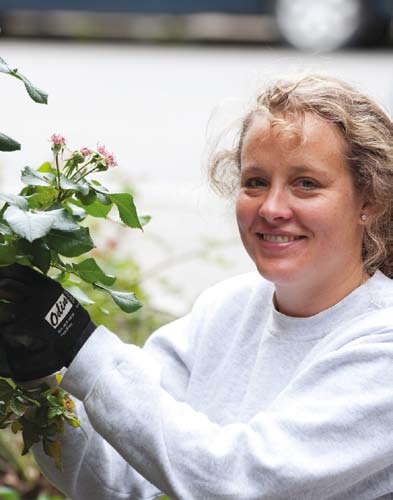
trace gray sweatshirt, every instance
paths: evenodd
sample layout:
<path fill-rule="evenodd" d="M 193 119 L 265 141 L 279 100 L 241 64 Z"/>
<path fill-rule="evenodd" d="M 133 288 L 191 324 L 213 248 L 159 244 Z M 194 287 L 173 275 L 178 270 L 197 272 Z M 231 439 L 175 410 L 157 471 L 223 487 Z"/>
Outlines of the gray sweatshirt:
<path fill-rule="evenodd" d="M 66 372 L 61 385 L 73 395 L 82 424 L 80 429 L 67 428 L 63 441 L 63 472 L 59 473 L 37 444 L 35 448 L 36 461 L 50 480 L 74 500 L 144 500 L 158 498 L 163 491 L 173 499 L 190 500 L 357 500 L 388 499 L 393 488 L 393 281 L 379 272 L 334 306 L 312 317 L 296 318 L 283 315 L 275 310 L 272 303 L 273 285 L 254 273 L 238 276 L 215 285 L 200 296 L 189 315 L 165 326 L 152 335 L 143 349 L 122 342 L 104 327 L 97 328 Z"/>

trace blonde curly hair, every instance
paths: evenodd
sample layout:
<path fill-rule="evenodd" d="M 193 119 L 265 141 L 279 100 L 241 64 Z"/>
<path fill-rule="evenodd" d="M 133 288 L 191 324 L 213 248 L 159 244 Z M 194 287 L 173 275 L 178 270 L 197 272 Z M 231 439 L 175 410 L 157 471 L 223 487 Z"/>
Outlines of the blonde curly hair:
<path fill-rule="evenodd" d="M 373 205 L 375 213 L 370 224 L 365 226 L 363 241 L 363 259 L 366 271 L 372 274 L 377 268 L 393 279 L 393 122 L 385 112 L 371 98 L 344 82 L 332 77 L 311 74 L 294 79 L 280 80 L 266 87 L 257 98 L 253 106 L 243 117 L 233 145 L 230 149 L 216 149 L 210 157 L 208 168 L 209 180 L 214 190 L 224 195 L 233 195 L 238 191 L 241 163 L 241 155 L 244 138 L 256 114 L 268 117 L 271 126 L 281 128 L 280 132 L 290 134 L 298 134 L 294 118 L 303 118 L 305 113 L 311 113 L 337 126 L 345 140 L 347 160 L 356 189 L 363 193 L 369 203 Z"/>

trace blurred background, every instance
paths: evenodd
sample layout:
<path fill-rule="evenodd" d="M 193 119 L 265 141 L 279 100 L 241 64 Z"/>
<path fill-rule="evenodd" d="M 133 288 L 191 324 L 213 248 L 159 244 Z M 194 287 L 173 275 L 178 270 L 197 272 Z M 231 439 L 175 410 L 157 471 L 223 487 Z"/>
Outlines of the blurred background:
<path fill-rule="evenodd" d="M 143 232 L 126 230 L 116 225 L 98 224 L 95 231 L 100 243 L 97 254 L 106 269 L 121 277 L 123 290 L 132 282 L 146 306 L 129 321 L 113 313 L 102 317 L 108 326 L 128 340 L 139 343 L 158 325 L 188 311 L 195 297 L 208 286 L 222 279 L 254 268 L 238 240 L 232 202 L 217 198 L 207 187 L 205 167 L 208 154 L 221 132 L 234 124 L 267 81 L 290 73 L 314 71 L 342 78 L 368 93 L 392 114 L 393 109 L 392 0 L 143 0 L 0 0 L 0 56 L 49 94 L 49 106 L 34 104 L 26 94 L 21 83 L 1 74 L 1 103 L 0 130 L 21 142 L 22 151 L 0 154 L 0 192 L 16 193 L 21 186 L 19 178 L 22 166 L 37 167 L 51 157 L 49 138 L 55 132 L 64 134 L 71 149 L 103 144 L 117 156 L 118 166 L 102 174 L 101 182 L 115 189 L 134 192 L 138 212 L 151 215 L 152 219 Z M 0 441 L 0 485 L 14 486 L 27 499 L 46 498 L 32 462 L 19 462 L 17 450 L 5 442 Z M 0 499 L 10 498 L 0 488 Z"/>

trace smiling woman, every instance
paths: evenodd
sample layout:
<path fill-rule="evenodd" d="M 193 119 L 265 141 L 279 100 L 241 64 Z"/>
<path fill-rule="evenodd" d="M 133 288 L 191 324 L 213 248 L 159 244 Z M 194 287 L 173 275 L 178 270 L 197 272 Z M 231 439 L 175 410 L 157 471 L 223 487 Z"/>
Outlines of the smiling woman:
<path fill-rule="evenodd" d="M 263 91 L 250 111 L 245 116 L 233 149 L 215 153 L 210 170 L 213 186 L 236 197 L 236 214 L 242 243 L 256 265 L 256 271 L 224 281 L 203 292 L 188 315 L 155 331 L 143 348 L 125 344 L 101 325 L 85 337 L 77 327 L 61 341 L 67 355 L 67 369 L 60 385 L 74 397 L 81 427 L 63 435 L 63 472 L 58 471 L 39 445 L 34 446 L 37 462 L 47 477 L 73 500 L 157 499 L 163 493 L 180 500 L 350 500 L 390 499 L 393 492 L 393 441 L 387 438 L 393 426 L 393 279 L 392 217 L 393 167 L 393 126 L 389 117 L 370 99 L 341 81 L 311 74 L 296 81 L 276 83 Z M 31 310 L 31 331 L 26 330 L 26 337 L 41 337 L 46 307 Z M 56 298 L 49 284 L 32 277 L 24 294 Z M 12 268 L 4 270 L 8 282 L 21 280 Z M 6 333 L 18 335 L 17 322 L 9 321 Z M 40 372 L 50 375 L 51 367 L 40 361 Z M 8 349 L 8 355 L 17 357 L 20 353 Z M 0 283 L 0 292 L 6 294 L 5 286 Z M 74 304 L 71 313 L 81 310 Z"/>

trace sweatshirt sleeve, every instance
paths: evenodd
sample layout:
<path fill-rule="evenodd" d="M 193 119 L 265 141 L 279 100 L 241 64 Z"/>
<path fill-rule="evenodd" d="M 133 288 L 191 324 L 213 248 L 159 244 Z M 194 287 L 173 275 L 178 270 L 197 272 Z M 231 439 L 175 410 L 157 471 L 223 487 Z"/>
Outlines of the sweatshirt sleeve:
<path fill-rule="evenodd" d="M 93 335 L 71 366 L 63 381 L 64 388 L 83 402 L 94 440 L 106 441 L 116 450 L 90 462 L 97 476 L 123 485 L 120 493 L 110 498 L 115 499 L 149 497 L 134 496 L 126 464 L 173 499 L 214 500 L 264 499 L 279 500 L 294 498 L 305 500 L 344 498 L 346 490 L 391 466 L 393 459 L 393 442 L 389 438 L 393 421 L 393 332 L 388 329 L 361 338 L 330 352 L 322 354 L 299 373 L 268 409 L 262 411 L 246 422 L 219 425 L 181 400 L 181 389 L 175 396 L 161 384 L 161 367 L 156 355 L 151 351 L 124 344 L 107 330 L 102 329 L 99 335 Z M 75 499 L 109 498 L 109 496 L 75 495 Z M 77 465 L 69 476 L 72 483 L 81 471 Z M 87 468 L 78 451 L 78 466 Z"/>
<path fill-rule="evenodd" d="M 33 447 L 35 459 L 44 475 L 60 490 L 74 500 L 118 500 L 122 499 L 147 500 L 162 497 L 162 492 L 143 477 L 113 448 L 112 444 L 95 431 L 83 402 L 76 393 L 72 395 L 76 406 L 76 413 L 81 423 L 80 428 L 72 428 L 66 425 L 62 443 L 62 472 L 57 470 L 52 459 L 46 456 L 40 444 Z M 161 384 L 166 392 L 179 400 L 184 398 L 189 372 L 189 350 L 187 333 L 189 317 L 187 316 L 162 327 L 153 334 L 145 345 L 145 349 L 149 351 L 154 371 L 159 364 L 161 372 Z M 91 346 L 84 348 L 82 364 L 87 363 L 92 369 L 89 375 L 91 384 L 95 384 L 98 378 L 108 376 L 109 394 L 114 394 L 121 399 L 127 400 L 129 396 L 127 384 L 119 386 L 115 381 L 110 382 L 112 366 L 101 366 L 101 359 L 109 358 L 116 352 L 122 351 L 125 355 L 122 362 L 127 362 L 129 351 L 134 351 L 133 346 L 124 344 L 115 336 L 102 327 L 98 327 L 89 340 L 89 344 L 94 339 Z M 119 420 L 128 420 L 128 416 L 122 412 L 122 416 L 116 414 L 118 410 L 116 404 L 110 409 L 110 402 L 103 416 L 116 434 Z M 85 373 L 77 376 L 80 381 L 84 380 Z"/>

